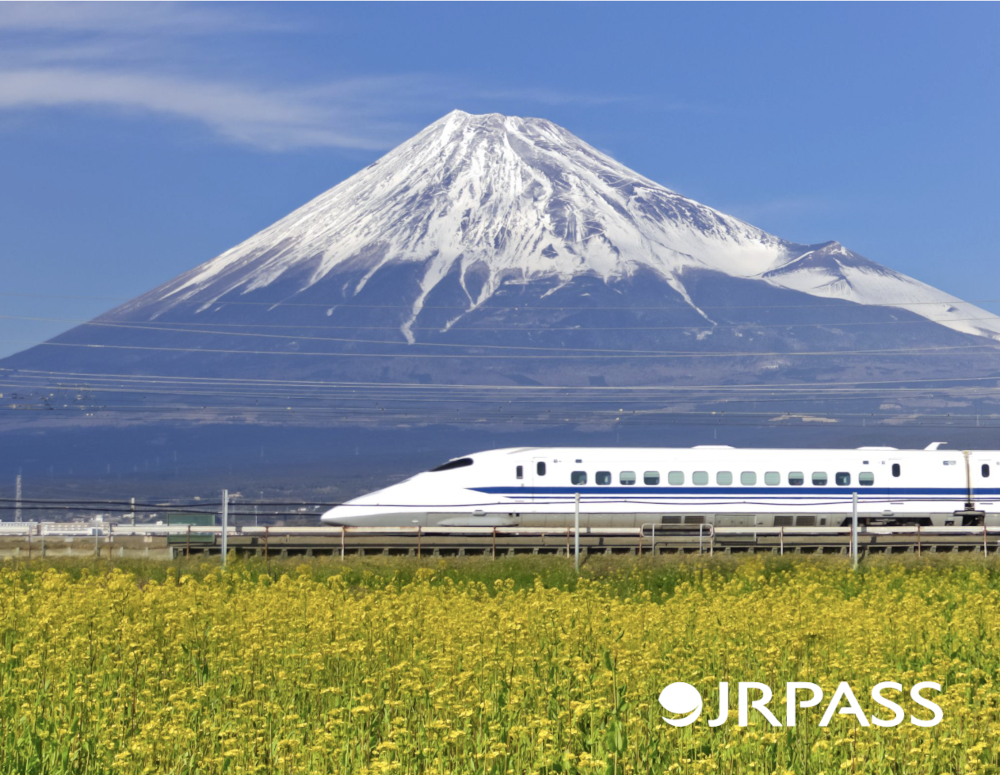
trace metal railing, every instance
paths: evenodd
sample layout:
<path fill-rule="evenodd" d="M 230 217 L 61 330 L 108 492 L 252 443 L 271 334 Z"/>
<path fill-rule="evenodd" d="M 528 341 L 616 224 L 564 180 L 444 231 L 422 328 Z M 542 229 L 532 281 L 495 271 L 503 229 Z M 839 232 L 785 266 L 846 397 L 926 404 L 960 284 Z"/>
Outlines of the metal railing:
<path fill-rule="evenodd" d="M 431 526 L 378 527 L 368 526 L 245 526 L 197 525 L 0 522 L 0 539 L 23 538 L 93 537 L 95 543 L 129 537 L 186 539 L 187 550 L 194 548 L 191 538 L 211 537 L 210 545 L 218 549 L 232 538 L 261 538 L 265 548 L 274 540 L 292 544 L 297 539 L 325 539 L 326 548 L 338 548 L 343 557 L 349 537 L 379 546 L 379 538 L 387 539 L 386 545 L 415 544 L 418 557 L 424 545 L 439 543 L 435 539 L 469 538 L 480 548 L 488 547 L 495 557 L 498 541 L 514 538 L 539 539 L 550 547 L 555 546 L 544 539 L 558 538 L 567 555 L 574 554 L 575 536 L 587 539 L 591 550 L 595 539 L 600 546 L 607 547 L 604 540 L 613 539 L 617 549 L 657 555 L 665 547 L 713 555 L 716 550 L 751 547 L 769 548 L 783 555 L 788 545 L 798 549 L 806 546 L 853 547 L 864 541 L 858 551 L 890 547 L 911 547 L 918 555 L 926 547 L 954 544 L 962 547 L 980 546 L 984 554 L 989 554 L 991 539 L 1000 547 L 1000 526 L 861 526 L 855 534 L 851 526 L 794 527 L 790 526 L 715 526 L 710 524 L 666 526 L 659 523 L 646 523 L 639 527 L 580 527 L 578 534 L 574 527 L 453 527 Z"/>

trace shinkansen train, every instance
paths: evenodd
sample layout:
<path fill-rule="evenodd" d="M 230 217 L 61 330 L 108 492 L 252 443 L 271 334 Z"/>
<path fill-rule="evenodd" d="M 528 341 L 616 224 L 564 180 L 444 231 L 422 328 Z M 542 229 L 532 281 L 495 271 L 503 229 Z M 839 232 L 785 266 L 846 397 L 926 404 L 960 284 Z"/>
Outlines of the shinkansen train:
<path fill-rule="evenodd" d="M 863 447 L 856 449 L 739 449 L 726 446 L 698 446 L 691 448 L 554 448 L 526 447 L 486 451 L 456 458 L 402 482 L 351 500 L 323 514 L 322 522 L 338 525 L 399 526 L 573 526 L 577 507 L 582 527 L 636 527 L 644 525 L 788 526 L 836 526 L 849 523 L 857 495 L 859 519 L 864 523 L 944 525 L 1000 524 L 1000 451 L 950 451 L 937 441 L 922 450 L 902 450 L 890 447 Z"/>

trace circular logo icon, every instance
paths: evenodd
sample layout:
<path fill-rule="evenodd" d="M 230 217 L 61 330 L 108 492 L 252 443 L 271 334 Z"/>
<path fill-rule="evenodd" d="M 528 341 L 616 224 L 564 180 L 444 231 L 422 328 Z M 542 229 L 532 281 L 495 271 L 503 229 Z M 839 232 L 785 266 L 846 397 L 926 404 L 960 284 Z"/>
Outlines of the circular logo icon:
<path fill-rule="evenodd" d="M 677 727 L 682 727 L 692 724 L 700 716 L 703 706 L 703 701 L 701 695 L 695 687 L 685 682 L 674 682 L 667 686 L 661 691 L 658 700 L 663 709 L 675 716 L 683 716 L 679 719 L 662 717 L 668 724 Z"/>

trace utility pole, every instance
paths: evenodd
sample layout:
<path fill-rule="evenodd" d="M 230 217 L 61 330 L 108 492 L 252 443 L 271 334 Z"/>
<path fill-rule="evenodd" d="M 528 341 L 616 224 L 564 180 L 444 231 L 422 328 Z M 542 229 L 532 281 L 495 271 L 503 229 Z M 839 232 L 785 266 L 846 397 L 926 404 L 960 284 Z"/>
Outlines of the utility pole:
<path fill-rule="evenodd" d="M 19 523 L 22 521 L 21 510 L 22 488 L 22 477 L 20 473 L 16 476 L 15 493 L 15 522 Z"/>
<path fill-rule="evenodd" d="M 852 518 L 851 541 L 852 566 L 855 571 L 858 566 L 858 496 L 856 491 L 852 495 Z"/>
<path fill-rule="evenodd" d="M 136 524 L 135 503 L 135 499 L 133 496 L 130 503 L 131 524 L 134 527 Z"/>
<path fill-rule="evenodd" d="M 227 553 L 228 514 L 228 490 L 222 490 L 222 523 L 221 546 L 221 560 L 223 567 L 226 565 Z"/>
<path fill-rule="evenodd" d="M 580 543 L 580 494 L 578 491 L 575 495 L 575 519 L 574 523 L 575 531 L 575 539 L 574 543 L 575 547 L 575 571 L 579 573 Z"/>

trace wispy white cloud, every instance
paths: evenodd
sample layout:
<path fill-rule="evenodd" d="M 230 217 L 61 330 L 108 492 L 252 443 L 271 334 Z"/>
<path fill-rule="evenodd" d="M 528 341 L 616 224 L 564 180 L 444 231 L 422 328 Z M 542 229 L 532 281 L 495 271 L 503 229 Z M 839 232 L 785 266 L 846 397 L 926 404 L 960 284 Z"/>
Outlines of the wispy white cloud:
<path fill-rule="evenodd" d="M 255 31 L 273 31 L 295 29 L 293 27 L 257 12 L 253 5 L 242 4 L 237 13 L 223 5 L 177 2 L 119 3 L 97 2 L 7 2 L 0 4 L 0 30 L 41 33 L 80 33 L 131 34 L 141 33 L 198 35 Z"/>
<path fill-rule="evenodd" d="M 223 139 L 270 150 L 321 146 L 382 151 L 400 142 L 425 123 L 457 107 L 495 109 L 495 104 L 576 105 L 596 107 L 630 100 L 622 95 L 592 95 L 534 87 L 496 89 L 429 74 L 336 78 L 314 84 L 282 83 L 277 73 L 264 71 L 257 57 L 232 74 L 232 60 L 215 46 L 205 46 L 202 36 L 215 35 L 235 41 L 234 33 L 309 34 L 255 7 L 175 3 L 0 3 L 0 112 L 9 115 L 58 107 L 85 107 L 116 111 L 128 115 L 157 114 L 207 128 Z"/>
<path fill-rule="evenodd" d="M 512 100 L 524 101 L 547 105 L 568 105 L 599 106 L 634 101 L 636 98 L 626 95 L 611 95 L 589 94 L 535 87 L 526 88 L 488 89 L 480 89 L 476 91 L 476 96 L 481 99 Z"/>
<path fill-rule="evenodd" d="M 811 196 L 804 196 L 793 198 L 781 198 L 754 202 L 734 203 L 723 206 L 724 210 L 746 220 L 771 216 L 779 216 L 788 214 L 811 213 L 825 213 L 836 209 L 840 204 L 832 200 Z"/>
<path fill-rule="evenodd" d="M 527 87 L 523 88 L 481 88 L 475 91 L 475 97 L 492 100 L 512 100 L 550 106 L 570 106 L 593 107 L 628 104 L 641 107 L 649 111 L 696 113 L 714 112 L 714 108 L 704 105 L 658 100 L 654 101 L 646 97 L 625 92 L 614 94 L 591 93 L 538 87 Z"/>
<path fill-rule="evenodd" d="M 273 150 L 307 146 L 329 146 L 377 150 L 391 146 L 398 138 L 398 120 L 384 111 L 413 95 L 422 85 L 415 77 L 390 77 L 341 82 L 309 90 L 259 88 L 245 84 L 153 74 L 112 72 L 99 69 L 53 67 L 0 70 L 0 109 L 24 109 L 73 105 L 92 105 L 132 111 L 137 110 L 173 116 L 206 125 L 225 138 Z"/>
<path fill-rule="evenodd" d="M 259 68 L 243 68 L 239 76 L 220 74 L 217 47 L 204 47 L 200 36 L 254 32 L 275 33 L 303 32 L 253 7 L 175 3 L 0 3 L 0 112 L 29 111 L 55 107 L 85 107 L 116 111 L 128 115 L 157 114 L 207 128 L 223 139 L 271 150 L 324 146 L 372 150 L 389 148 L 413 130 L 401 123 L 420 97 L 433 97 L 439 88 L 426 76 L 407 75 L 336 79 L 306 87 L 259 74 Z"/>
<path fill-rule="evenodd" d="M 306 87 L 280 87 L 182 74 L 147 72 L 135 67 L 113 69 L 90 62 L 63 62 L 56 52 L 56 61 L 32 62 L 30 67 L 4 67 L 0 61 L 0 110 L 25 110 L 65 106 L 90 106 L 165 115 L 206 126 L 223 138 L 271 150 L 322 146 L 374 150 L 388 149 L 415 131 L 413 117 L 436 118 L 433 105 L 441 115 L 454 108 L 501 99 L 500 93 L 484 91 L 447 79 L 424 74 L 343 79 Z M 621 100 L 596 96 L 540 94 L 530 89 L 523 92 L 504 91 L 502 99 L 544 105 L 559 104 L 602 105 Z"/>

